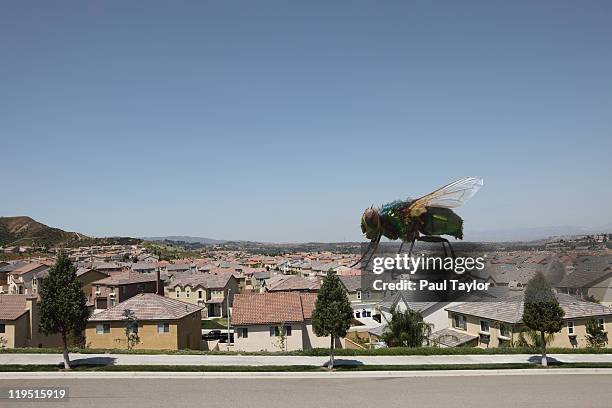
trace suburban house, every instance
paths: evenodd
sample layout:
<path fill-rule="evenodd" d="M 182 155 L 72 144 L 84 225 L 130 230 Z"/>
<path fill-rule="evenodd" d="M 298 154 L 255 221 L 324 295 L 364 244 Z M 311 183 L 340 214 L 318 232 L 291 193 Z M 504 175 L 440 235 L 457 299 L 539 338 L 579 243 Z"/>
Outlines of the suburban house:
<path fill-rule="evenodd" d="M 228 307 L 232 307 L 234 296 L 239 290 L 239 285 L 237 279 L 231 274 L 197 273 L 186 273 L 175 276 L 166 286 L 166 296 L 171 298 L 198 305 L 204 307 L 202 314 L 202 318 L 223 317 L 227 317 Z"/>
<path fill-rule="evenodd" d="M 576 260 L 575 268 L 573 272 L 566 276 L 560 282 L 555 285 L 558 292 L 577 296 L 584 299 L 591 298 L 596 300 L 603 304 L 608 306 L 612 305 L 612 256 L 597 256 L 581 257 Z"/>
<path fill-rule="evenodd" d="M 524 300 L 523 296 L 518 296 L 499 301 L 483 302 L 467 302 L 452 306 L 446 308 L 450 327 L 433 333 L 430 339 L 441 346 L 449 346 L 468 345 L 484 348 L 515 344 L 519 340 L 520 334 L 524 327 L 522 323 L 523 305 Z M 612 308 L 595 303 L 582 300 L 566 294 L 557 294 L 558 302 L 565 312 L 563 329 L 554 335 L 550 347 L 570 348 L 583 347 L 587 346 L 587 340 L 586 323 L 593 318 L 605 331 L 612 326 Z"/>
<path fill-rule="evenodd" d="M 264 289 L 268 292 L 294 292 L 315 293 L 319 291 L 320 287 L 320 281 L 316 279 L 307 278 L 295 275 L 275 275 L 265 281 Z"/>
<path fill-rule="evenodd" d="M 170 264 L 165 268 L 167 273 L 173 275 L 178 273 L 182 273 L 190 271 L 192 268 L 190 264 Z"/>
<path fill-rule="evenodd" d="M 131 270 L 135 272 L 142 273 L 152 274 L 158 271 L 159 270 L 158 266 L 154 263 L 148 262 L 138 262 L 140 263 L 135 263 L 131 265 Z"/>
<path fill-rule="evenodd" d="M 96 311 L 110 308 L 138 294 L 145 293 L 155 293 L 163 295 L 164 291 L 163 282 L 159 276 L 159 272 L 156 274 L 145 274 L 134 272 L 127 270 L 127 271 L 116 273 L 103 279 L 92 282 L 91 300 Z"/>
<path fill-rule="evenodd" d="M 108 274 L 95 269 L 81 267 L 77 269 L 77 279 L 81 282 L 82 290 L 87 297 L 89 305 L 93 305 L 93 294 L 92 287 L 94 282 L 107 278 L 109 276 Z"/>
<path fill-rule="evenodd" d="M 139 262 L 153 263 L 157 263 L 159 261 L 159 257 L 156 255 L 150 254 L 146 253 L 148 254 L 143 254 L 139 255 L 137 259 L 138 259 Z"/>
<path fill-rule="evenodd" d="M 10 274 L 17 269 L 27 264 L 27 262 L 23 261 L 17 261 L 10 263 L 6 262 L 2 262 L 2 266 L 0 266 L 0 294 L 9 292 L 8 281 L 9 274 Z"/>
<path fill-rule="evenodd" d="M 263 288 L 265 284 L 265 281 L 270 278 L 271 275 L 269 271 L 262 271 L 260 272 L 254 272 L 251 277 L 251 282 L 250 286 L 252 291 L 257 292 L 261 292 L 264 290 Z"/>
<path fill-rule="evenodd" d="M 354 315 L 355 319 L 371 317 L 378 312 L 375 309 L 377 303 L 381 301 L 383 297 L 383 292 L 373 291 L 366 287 L 366 290 L 362 290 L 362 279 L 360 275 L 355 275 L 353 276 L 338 276 L 341 282 L 346 289 L 349 300 L 354 311 Z"/>
<path fill-rule="evenodd" d="M 123 349 L 128 347 L 126 335 L 126 318 L 124 314 L 126 310 L 132 311 L 137 321 L 137 334 L 140 341 L 134 345 L 134 349 L 161 349 L 166 350 L 189 349 L 199 350 L 201 346 L 201 307 L 188 303 L 151 293 L 143 293 L 132 297 L 108 309 L 93 315 L 87 324 L 85 334 L 87 347 L 107 349 Z"/>
<path fill-rule="evenodd" d="M 13 294 L 33 294 L 32 282 L 36 274 L 48 270 L 50 266 L 36 262 L 30 262 L 8 273 L 7 286 L 8 284 L 8 293 Z M 34 282 L 35 286 L 36 282 Z"/>
<path fill-rule="evenodd" d="M 311 320 L 315 305 L 317 294 L 313 293 L 287 292 L 269 292 L 267 293 L 259 293 L 237 294 L 234 298 L 234 303 L 231 320 L 235 335 L 234 347 L 236 351 L 287 351 L 330 347 L 330 337 L 317 337 L 313 330 Z M 344 339 L 337 339 L 336 347 L 341 348 L 344 344 Z"/>
<path fill-rule="evenodd" d="M 59 335 L 46 336 L 39 332 L 38 328 L 39 322 L 39 307 L 36 296 L 21 294 L 0 295 L 0 348 L 39 347 L 59 347 L 62 343 Z"/>

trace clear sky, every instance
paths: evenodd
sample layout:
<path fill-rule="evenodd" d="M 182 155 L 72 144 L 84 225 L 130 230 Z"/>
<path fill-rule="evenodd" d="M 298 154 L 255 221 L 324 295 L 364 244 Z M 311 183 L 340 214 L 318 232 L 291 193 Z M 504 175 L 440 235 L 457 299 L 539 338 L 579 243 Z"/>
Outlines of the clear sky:
<path fill-rule="evenodd" d="M 28 215 L 50 225 L 94 235 L 186 235 L 269 241 L 336 241 L 360 239 L 359 219 L 363 208 L 400 198 L 422 195 L 461 176 L 483 176 L 485 187 L 458 213 L 466 220 L 466 235 L 478 230 L 567 225 L 610 225 L 612 214 L 612 1 L 547 1 L 345 1 L 73 1 L 4 1 L 0 3 L 0 166 L 0 215 Z"/>

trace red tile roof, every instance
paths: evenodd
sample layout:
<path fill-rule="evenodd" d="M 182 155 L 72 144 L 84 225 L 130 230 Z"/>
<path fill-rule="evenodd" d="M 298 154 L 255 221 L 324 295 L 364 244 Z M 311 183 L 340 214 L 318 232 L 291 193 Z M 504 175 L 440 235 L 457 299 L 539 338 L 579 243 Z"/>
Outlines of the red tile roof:
<path fill-rule="evenodd" d="M 306 319 L 310 319 L 314 310 L 317 294 L 311 293 L 285 292 L 279 292 L 271 293 L 248 294 L 235 294 L 233 303 L 232 324 L 241 325 L 295 322 L 301 322 Z"/>

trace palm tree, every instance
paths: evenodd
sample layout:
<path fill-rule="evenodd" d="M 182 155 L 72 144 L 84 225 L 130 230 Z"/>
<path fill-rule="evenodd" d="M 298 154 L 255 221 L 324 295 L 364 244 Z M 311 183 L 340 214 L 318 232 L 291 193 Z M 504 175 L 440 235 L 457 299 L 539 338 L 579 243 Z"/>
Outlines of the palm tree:
<path fill-rule="evenodd" d="M 394 306 L 391 310 L 391 319 L 382 335 L 382 340 L 390 347 L 420 347 L 427 343 L 433 325 L 424 321 L 421 313 L 410 309 L 402 312 Z"/>

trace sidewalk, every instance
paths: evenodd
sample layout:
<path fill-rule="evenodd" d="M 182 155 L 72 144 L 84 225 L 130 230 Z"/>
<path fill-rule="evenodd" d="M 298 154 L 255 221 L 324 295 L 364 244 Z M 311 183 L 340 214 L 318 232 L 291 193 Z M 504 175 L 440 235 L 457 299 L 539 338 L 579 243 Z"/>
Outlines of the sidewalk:
<path fill-rule="evenodd" d="M 126 354 L 78 354 L 74 353 L 70 355 L 71 361 L 77 364 L 149 365 L 169 365 L 262 366 L 307 365 L 322 366 L 328 361 L 328 357 L 312 356 L 260 356 L 248 355 L 244 356 L 236 355 L 148 355 Z M 508 363 L 537 363 L 541 360 L 539 355 L 520 354 L 510 354 L 508 355 L 446 355 L 424 356 L 340 356 L 336 358 L 336 364 L 369 365 L 407 365 L 448 364 L 485 364 Z M 8 354 L 0 354 L 0 365 L 32 365 L 36 364 L 45 365 L 58 364 L 62 362 L 62 354 Z M 612 354 L 550 354 L 548 360 L 569 363 L 592 363 L 605 362 L 612 363 Z"/>
<path fill-rule="evenodd" d="M 209 372 L 87 372 L 69 371 L 47 372 L 12 372 L 2 373 L 2 378 L 6 380 L 77 379 L 143 379 L 147 380 L 154 379 L 218 379 L 247 380 L 268 379 L 272 380 L 303 379 L 315 379 L 330 378 L 339 379 L 346 378 L 350 379 L 371 378 L 413 378 L 444 377 L 471 377 L 524 376 L 599 375 L 612 375 L 612 368 L 592 368 L 570 369 L 557 368 L 548 370 L 530 369 L 496 370 L 448 370 L 426 371 L 364 371 L 348 372 L 344 371 L 318 372 L 228 372 L 221 373 Z"/>

